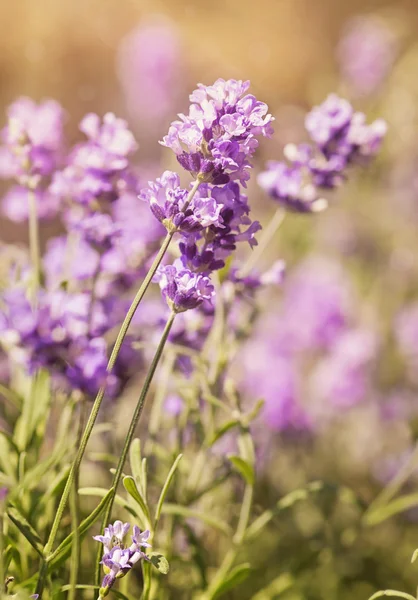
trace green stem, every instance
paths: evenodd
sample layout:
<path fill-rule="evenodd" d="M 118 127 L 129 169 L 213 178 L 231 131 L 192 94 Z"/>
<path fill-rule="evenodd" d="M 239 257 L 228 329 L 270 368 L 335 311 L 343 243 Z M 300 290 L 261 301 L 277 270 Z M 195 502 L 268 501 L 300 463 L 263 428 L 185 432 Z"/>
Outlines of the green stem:
<path fill-rule="evenodd" d="M 39 225 L 37 212 L 36 199 L 34 190 L 28 188 L 29 218 L 29 235 L 30 253 L 33 272 L 33 284 L 32 293 L 34 298 L 36 298 L 36 294 L 40 286 L 41 280 L 41 267 L 40 252 L 39 229 Z"/>
<path fill-rule="evenodd" d="M 44 549 L 45 562 L 47 561 L 51 553 L 69 497 L 70 492 L 74 481 L 75 475 L 79 468 L 100 409 L 105 392 L 105 385 L 99 391 L 97 395 L 92 408 L 75 457 L 51 528 L 50 534 Z M 114 366 L 123 342 L 133 317 L 148 287 L 170 244 L 173 234 L 168 233 L 144 280 L 133 301 L 123 322 L 111 354 L 106 371 L 111 372 Z M 36 590 L 39 595 L 39 599 L 41 599 L 47 570 L 42 567 Z"/>
<path fill-rule="evenodd" d="M 68 600 L 76 600 L 76 588 L 80 565 L 80 559 L 81 545 L 79 532 L 80 512 L 80 506 L 78 490 L 79 484 L 79 470 L 75 474 L 74 483 L 70 495 L 71 525 L 74 536 L 74 541 L 72 549 L 70 565 L 70 588 L 68 596 Z M 76 443 L 76 447 L 78 447 L 84 426 L 86 409 L 85 399 L 83 398 L 80 403 L 79 409 L 80 413 L 77 436 Z"/>
<path fill-rule="evenodd" d="M 113 479 L 112 486 L 114 490 L 103 516 L 101 531 L 107 525 L 110 519 L 114 500 L 117 490 L 119 484 L 123 474 L 123 470 L 130 446 L 135 434 L 135 431 L 141 416 L 147 395 L 157 367 L 176 315 L 173 311 L 168 319 L 153 359 L 145 379 L 140 396 L 136 405 L 126 437 L 120 458 Z M 96 564 L 96 578 L 100 583 L 100 567 L 99 563 L 101 558 L 101 548 L 98 554 L 98 560 Z"/>

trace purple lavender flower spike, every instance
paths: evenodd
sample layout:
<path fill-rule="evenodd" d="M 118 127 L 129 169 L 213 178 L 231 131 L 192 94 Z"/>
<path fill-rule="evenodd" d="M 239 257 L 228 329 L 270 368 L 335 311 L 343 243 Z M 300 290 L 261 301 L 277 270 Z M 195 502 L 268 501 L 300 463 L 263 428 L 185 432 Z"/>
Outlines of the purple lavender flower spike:
<path fill-rule="evenodd" d="M 105 575 L 101 585 L 100 594 L 100 598 L 106 597 L 116 580 L 126 575 L 138 561 L 142 559 L 149 560 L 142 548 L 150 548 L 151 546 L 148 541 L 150 534 L 148 530 L 142 532 L 135 524 L 133 530 L 132 543 L 128 548 L 124 542 L 124 540 L 130 528 L 130 524 L 119 521 L 115 521 L 113 525 L 109 525 L 105 530 L 103 535 L 93 536 L 93 539 L 103 544 L 104 552 L 103 557 L 101 562 Z"/>
<path fill-rule="evenodd" d="M 249 177 L 250 160 L 258 144 L 257 136 L 269 137 L 272 133 L 272 125 L 273 117 L 269 114 L 267 105 L 259 101 L 253 96 L 246 93 L 249 87 L 249 82 L 219 79 L 211 86 L 200 85 L 190 96 L 191 105 L 188 115 L 180 114 L 180 120 L 173 122 L 161 143 L 174 151 L 181 165 L 203 181 L 219 184 L 225 183 L 230 179 L 238 179 L 244 186 Z"/>
<path fill-rule="evenodd" d="M 38 105 L 29 98 L 22 97 L 12 104 L 7 111 L 8 119 L 8 125 L 2 130 L 2 138 L 4 145 L 1 155 L 0 176 L 4 178 L 15 178 L 21 181 L 22 185 L 26 185 L 28 177 L 37 177 L 50 175 L 59 163 L 62 154 L 64 138 L 63 134 L 64 112 L 60 105 L 53 100 L 45 100 Z"/>
<path fill-rule="evenodd" d="M 396 57 L 398 49 L 398 41 L 395 34 L 385 22 L 372 15 L 367 15 L 350 19 L 337 48 L 337 56 L 341 72 L 344 79 L 355 93 L 359 96 L 369 95 L 378 90 L 388 75 Z"/>
<path fill-rule="evenodd" d="M 154 182 L 149 182 L 148 188 L 143 189 L 139 197 L 148 203 L 153 214 L 170 232 L 180 231 L 184 233 L 196 232 L 210 226 L 223 227 L 223 221 L 221 215 L 222 206 L 217 203 L 213 197 L 203 197 L 197 192 L 190 203 L 187 203 L 188 191 L 180 187 L 180 178 L 175 172 L 166 171 Z"/>
<path fill-rule="evenodd" d="M 271 161 L 267 163 L 267 170 L 258 175 L 257 181 L 261 188 L 265 190 L 271 197 L 287 208 L 295 212 L 306 213 L 320 212 L 327 207 L 327 201 L 319 196 L 318 190 L 314 184 L 305 180 L 302 169 L 298 167 L 288 166 L 283 162 Z"/>
<path fill-rule="evenodd" d="M 201 274 L 193 272 L 183 267 L 181 263 L 177 262 L 174 264 L 160 268 L 157 274 L 156 279 L 159 283 L 162 293 L 171 309 L 177 313 L 183 312 L 197 307 L 205 300 L 210 300 L 214 294 L 214 288 L 210 282 L 209 278 Z"/>
<path fill-rule="evenodd" d="M 123 40 L 118 51 L 117 63 L 119 79 L 121 83 L 129 112 L 136 119 L 140 119 L 143 126 L 151 123 L 162 122 L 176 106 L 181 94 L 182 71 L 180 41 L 174 22 L 167 20 L 159 19 L 145 21 L 128 33 Z"/>

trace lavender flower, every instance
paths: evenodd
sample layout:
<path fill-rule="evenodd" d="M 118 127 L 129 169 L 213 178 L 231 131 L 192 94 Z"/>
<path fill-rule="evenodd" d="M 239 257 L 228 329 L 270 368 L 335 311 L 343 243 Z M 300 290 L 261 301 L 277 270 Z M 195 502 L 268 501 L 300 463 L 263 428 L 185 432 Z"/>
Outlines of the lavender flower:
<path fill-rule="evenodd" d="M 322 104 L 314 108 L 306 117 L 305 122 L 306 128 L 311 138 L 318 146 L 326 158 L 330 158 L 335 155 L 343 157 L 347 163 L 360 162 L 364 159 L 374 156 L 378 151 L 387 130 L 386 123 L 381 119 L 376 120 L 370 125 L 366 125 L 366 118 L 363 113 L 355 112 L 349 102 L 335 94 L 330 94 Z"/>
<path fill-rule="evenodd" d="M 24 186 L 28 177 L 48 176 L 53 172 L 61 158 L 63 143 L 63 132 L 64 112 L 60 105 L 53 100 L 46 100 L 38 105 L 29 98 L 23 97 L 17 100 L 7 110 L 8 124 L 2 132 L 2 138 L 4 145 L 0 152 L 0 176 L 4 178 L 14 178 L 20 180 Z"/>
<path fill-rule="evenodd" d="M 93 539 L 103 544 L 104 552 L 101 563 L 105 572 L 105 576 L 101 585 L 99 598 L 103 598 L 107 595 L 117 579 L 124 577 L 137 562 L 142 559 L 149 560 L 147 556 L 142 549 L 152 547 L 147 541 L 151 533 L 147 530 L 142 532 L 136 525 L 133 528 L 132 543 L 129 547 L 125 546 L 124 540 L 130 528 L 130 524 L 119 521 L 115 521 L 115 523 L 105 528 L 104 535 L 93 536 Z"/>
<path fill-rule="evenodd" d="M 98 115 L 91 113 L 84 117 L 80 124 L 80 130 L 87 136 L 88 140 L 75 146 L 67 160 L 67 166 L 61 171 L 56 172 L 50 187 L 50 192 L 61 198 L 71 199 L 85 206 L 91 206 L 99 198 L 105 196 L 111 200 L 116 198 L 120 192 L 126 190 L 128 186 L 136 183 L 128 168 L 129 164 L 128 157 L 138 148 L 133 135 L 129 130 L 126 121 L 118 118 L 112 113 L 106 113 L 102 121 Z"/>
<path fill-rule="evenodd" d="M 378 90 L 388 74 L 395 60 L 398 48 L 396 36 L 386 23 L 372 15 L 353 18 L 348 22 L 337 49 L 337 58 L 343 78 L 357 95 L 368 95 Z"/>
<path fill-rule="evenodd" d="M 247 93 L 249 82 L 219 79 L 211 86 L 198 85 L 198 89 L 190 95 L 191 106 L 188 115 L 180 114 L 180 120 L 173 122 L 161 143 L 174 151 L 181 165 L 203 181 L 209 181 L 216 184 L 221 184 L 233 179 L 238 179 L 244 184 L 249 179 L 250 160 L 258 144 L 257 135 L 271 136 L 273 117 L 268 112 L 268 106 Z"/>
<path fill-rule="evenodd" d="M 179 35 L 174 24 L 168 20 L 149 20 L 142 22 L 125 36 L 118 50 L 117 63 L 117 72 L 125 97 L 128 110 L 133 117 L 140 120 L 143 126 L 149 124 L 161 123 L 177 103 L 181 94 L 182 67 Z"/>
<path fill-rule="evenodd" d="M 273 198 L 277 200 L 287 208 L 296 212 L 305 213 L 319 212 L 323 210 L 327 207 L 327 201 L 320 197 L 317 188 L 313 183 L 306 180 L 301 169 L 293 166 L 287 166 L 285 162 L 269 161 L 267 164 L 267 170 L 259 174 L 257 180 L 259 185 L 263 189 Z"/>
<path fill-rule="evenodd" d="M 208 277 L 193 272 L 183 267 L 180 263 L 176 262 L 175 264 L 160 268 L 156 277 L 159 283 L 162 293 L 171 309 L 177 313 L 183 312 L 197 307 L 205 300 L 210 300 L 214 294 L 214 289 Z"/>
<path fill-rule="evenodd" d="M 326 208 L 328 202 L 321 197 L 322 190 L 334 189 L 342 184 L 345 179 L 348 167 L 353 164 L 364 164 L 376 155 L 386 133 L 386 123 L 380 118 L 370 125 L 366 125 L 366 116 L 362 113 L 356 112 L 348 101 L 332 93 L 321 105 L 316 107 L 306 116 L 305 125 L 313 143 L 300 145 L 288 144 L 285 148 L 285 155 L 291 164 L 273 161 L 267 164 L 267 169 L 258 176 L 258 184 L 288 209 L 298 212 L 317 212 Z"/>
<path fill-rule="evenodd" d="M 41 291 L 38 296 L 36 309 L 31 307 L 22 290 L 9 290 L 3 297 L 4 311 L 0 320 L 0 341 L 13 360 L 22 365 L 31 373 L 43 367 L 49 370 L 57 386 L 64 390 L 73 389 L 79 390 L 89 396 L 94 396 L 107 379 L 107 343 L 102 336 L 112 325 L 112 320 L 108 319 L 100 303 L 96 302 L 92 311 L 90 294 L 69 294 L 61 290 L 53 292 Z M 110 377 L 110 393 L 118 383 Z"/>

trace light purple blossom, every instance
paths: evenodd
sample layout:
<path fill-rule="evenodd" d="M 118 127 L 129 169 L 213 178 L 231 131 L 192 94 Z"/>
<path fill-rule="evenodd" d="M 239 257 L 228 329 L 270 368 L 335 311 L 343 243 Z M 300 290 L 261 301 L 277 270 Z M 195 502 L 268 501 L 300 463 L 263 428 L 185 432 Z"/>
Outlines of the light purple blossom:
<path fill-rule="evenodd" d="M 337 48 L 337 58 L 343 78 L 357 95 L 368 95 L 378 90 L 388 75 L 396 57 L 398 48 L 396 35 L 384 21 L 372 15 L 351 18 L 346 26 Z"/>
<path fill-rule="evenodd" d="M 58 213 L 61 207 L 60 199 L 50 193 L 48 189 L 38 187 L 34 190 L 30 192 L 27 188 L 20 186 L 12 186 L 6 193 L 2 200 L 2 213 L 10 220 L 19 223 L 28 221 L 29 215 L 29 193 L 33 193 L 35 197 L 37 215 L 40 220 L 49 220 L 54 218 Z"/>
<path fill-rule="evenodd" d="M 50 175 L 56 167 L 62 157 L 64 138 L 63 132 L 64 114 L 61 106 L 53 100 L 45 100 L 39 104 L 26 97 L 21 97 L 12 104 L 7 110 L 8 124 L 2 132 L 3 148 L 0 154 L 0 176 L 4 178 L 13 178 L 17 179 Z"/>
<path fill-rule="evenodd" d="M 182 69 L 182 61 L 179 36 L 174 23 L 166 19 L 144 20 L 124 37 L 118 50 L 117 63 L 117 72 L 125 96 L 127 107 L 131 115 L 142 123 L 141 132 L 144 126 L 161 122 L 174 110 L 181 95 Z"/>
<path fill-rule="evenodd" d="M 152 547 L 147 541 L 151 533 L 147 530 L 142 532 L 136 525 L 133 528 L 132 543 L 129 547 L 125 544 L 124 540 L 130 528 L 129 522 L 124 524 L 120 521 L 115 521 L 115 523 L 105 528 L 104 535 L 93 536 L 93 539 L 103 544 L 104 554 L 101 562 L 105 575 L 101 585 L 100 594 L 100 598 L 106 597 L 116 580 L 126 575 L 138 561 L 142 559 L 149 560 L 143 549 Z"/>
<path fill-rule="evenodd" d="M 257 100 L 254 96 L 247 94 L 249 82 L 219 79 L 211 86 L 200 85 L 190 96 L 191 105 L 188 115 L 180 114 L 180 120 L 173 122 L 161 143 L 174 151 L 181 165 L 203 181 L 209 181 L 219 185 L 231 179 L 238 179 L 244 184 L 249 179 L 250 160 L 258 145 L 257 136 L 271 136 L 273 117 L 269 114 L 267 105 Z"/>
<path fill-rule="evenodd" d="M 177 313 L 183 312 L 197 307 L 205 300 L 210 300 L 214 294 L 214 287 L 210 282 L 209 278 L 201 274 L 193 272 L 183 267 L 180 263 L 176 262 L 175 264 L 159 268 L 157 273 L 156 280 L 158 280 L 163 296 L 172 310 Z"/>

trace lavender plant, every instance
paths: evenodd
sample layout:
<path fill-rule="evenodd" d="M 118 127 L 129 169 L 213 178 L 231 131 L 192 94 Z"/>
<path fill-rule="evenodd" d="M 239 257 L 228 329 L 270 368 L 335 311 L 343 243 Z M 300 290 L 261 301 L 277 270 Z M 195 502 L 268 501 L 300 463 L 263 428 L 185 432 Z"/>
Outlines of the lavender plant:
<path fill-rule="evenodd" d="M 262 273 L 254 267 L 283 218 L 275 218 L 256 249 L 260 223 L 253 219 L 245 190 L 260 137 L 271 137 L 273 118 L 266 105 L 248 93 L 249 82 L 219 79 L 211 86 L 200 85 L 191 95 L 189 112 L 173 122 L 161 144 L 171 150 L 192 181 L 184 185 L 178 173 L 168 170 L 145 186 L 132 161 L 137 146 L 126 122 L 109 113 L 102 118 L 89 113 L 79 126 L 86 139 L 69 148 L 63 138 L 63 111 L 56 103 L 19 100 L 9 109 L 9 122 L 3 132 L 2 175 L 16 182 L 4 200 L 8 216 L 29 222 L 30 255 L 20 264 L 11 253 L 0 318 L 0 339 L 8 360 L 7 380 L 3 387 L 5 428 L 0 437 L 1 484 L 9 492 L 2 501 L 0 580 L 5 581 L 5 597 L 25 591 L 37 598 L 68 597 L 114 597 L 168 598 L 180 591 L 182 597 L 212 600 L 230 592 L 251 573 L 245 551 L 279 512 L 307 494 L 321 492 L 325 486 L 315 483 L 256 516 L 254 509 L 260 416 L 272 420 L 267 388 L 254 386 L 250 400 L 233 372 L 243 346 L 249 343 L 259 320 L 260 296 L 283 281 L 284 263 L 278 260 Z M 386 129 L 381 119 L 371 125 L 344 100 L 332 95 L 306 117 L 306 125 L 313 144 L 285 149 L 290 166 L 273 162 L 259 177 L 259 183 L 279 203 L 296 212 L 317 212 L 327 206 L 318 193 L 342 185 L 352 164 L 366 163 L 377 154 Z M 278 385 L 279 422 L 304 427 L 309 421 L 289 390 L 289 369 L 282 342 L 277 363 L 284 374 Z M 324 323 L 310 323 L 303 342 L 330 346 L 345 324 L 332 292 Z M 100 433 L 102 462 L 111 464 L 109 485 L 83 485 L 86 450 Z M 120 448 L 112 421 L 106 434 L 106 419 L 122 410 L 117 403 L 138 386 L 138 373 L 143 385 L 133 406 L 123 406 L 123 422 L 129 424 Z M 367 348 L 359 358 L 354 351 L 351 368 L 359 379 L 371 353 L 356 329 L 332 357 L 336 364 L 349 346 Z M 66 234 L 49 240 L 41 258 L 39 223 L 59 213 Z M 98 520 L 102 524 L 94 540 L 100 543 L 96 563 L 82 553 Z M 140 442 L 135 436 L 151 387 L 155 393 Z M 144 298 L 154 282 L 159 284 L 162 300 Z M 79 498 L 87 496 L 101 499 L 89 513 Z M 254 252 L 246 261 L 237 257 L 245 242 Z M 167 583 L 156 573 L 166 574 L 171 563 L 172 582 Z M 125 542 L 131 523 L 134 531 L 130 542 Z M 128 456 L 131 475 L 126 473 Z"/>

